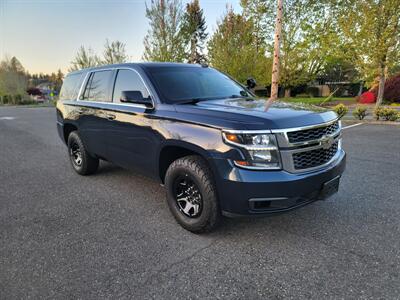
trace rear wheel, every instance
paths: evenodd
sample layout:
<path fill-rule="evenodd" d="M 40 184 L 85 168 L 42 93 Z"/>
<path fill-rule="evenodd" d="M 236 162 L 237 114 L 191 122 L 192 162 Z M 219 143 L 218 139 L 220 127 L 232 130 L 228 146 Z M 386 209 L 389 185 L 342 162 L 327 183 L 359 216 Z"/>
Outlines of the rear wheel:
<path fill-rule="evenodd" d="M 77 173 L 81 175 L 88 175 L 93 173 L 97 170 L 99 163 L 99 159 L 92 156 L 88 153 L 77 131 L 74 131 L 69 134 L 67 143 L 68 147 L 68 151 L 70 159 L 72 166 Z"/>
<path fill-rule="evenodd" d="M 219 222 L 221 217 L 215 186 L 211 170 L 205 161 L 200 156 L 188 156 L 175 160 L 169 167 L 166 173 L 165 181 L 165 185 L 167 189 L 167 201 L 171 212 L 179 224 L 186 229 L 195 233 L 208 232 L 215 228 Z"/>

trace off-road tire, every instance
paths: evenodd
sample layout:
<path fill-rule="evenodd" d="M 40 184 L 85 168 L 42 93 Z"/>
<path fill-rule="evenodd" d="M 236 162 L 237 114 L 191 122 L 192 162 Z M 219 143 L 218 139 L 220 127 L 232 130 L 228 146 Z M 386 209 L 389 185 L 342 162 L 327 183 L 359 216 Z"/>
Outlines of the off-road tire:
<path fill-rule="evenodd" d="M 73 168 L 78 174 L 83 175 L 89 175 L 94 173 L 97 171 L 99 163 L 99 159 L 89 154 L 84 144 L 77 131 L 74 131 L 69 134 L 67 143 L 68 149 L 68 154 Z M 80 156 L 80 160 L 76 159 L 77 155 L 72 155 L 72 149 L 76 149 L 77 146 L 79 148 Z"/>
<path fill-rule="evenodd" d="M 166 173 L 165 180 L 165 185 L 167 192 L 167 202 L 170 210 L 177 222 L 184 228 L 192 232 L 197 233 L 209 232 L 217 226 L 221 218 L 221 214 L 215 185 L 212 172 L 206 161 L 202 157 L 195 155 L 180 158 L 174 161 L 169 167 Z M 201 195 L 202 207 L 200 214 L 195 218 L 186 216 L 179 206 L 176 195 L 174 182 L 179 176 L 182 177 L 182 175 L 187 176 L 197 187 Z"/>

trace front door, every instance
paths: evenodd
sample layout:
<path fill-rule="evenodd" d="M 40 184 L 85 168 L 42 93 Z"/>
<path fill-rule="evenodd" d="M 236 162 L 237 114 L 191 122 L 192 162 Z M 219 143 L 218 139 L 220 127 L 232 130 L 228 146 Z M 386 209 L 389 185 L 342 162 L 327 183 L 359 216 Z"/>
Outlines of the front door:
<path fill-rule="evenodd" d="M 111 161 L 123 167 L 130 169 L 137 169 L 148 175 L 154 175 L 154 171 L 157 165 L 155 161 L 157 146 L 160 139 L 153 129 L 153 120 L 152 115 L 154 111 L 142 104 L 124 103 L 120 101 L 122 91 L 140 91 L 144 98 L 150 97 L 150 94 L 138 73 L 131 69 L 121 69 L 117 71 L 113 92 L 113 99 L 115 118 L 110 124 L 112 124 L 107 136 L 107 146 Z"/>

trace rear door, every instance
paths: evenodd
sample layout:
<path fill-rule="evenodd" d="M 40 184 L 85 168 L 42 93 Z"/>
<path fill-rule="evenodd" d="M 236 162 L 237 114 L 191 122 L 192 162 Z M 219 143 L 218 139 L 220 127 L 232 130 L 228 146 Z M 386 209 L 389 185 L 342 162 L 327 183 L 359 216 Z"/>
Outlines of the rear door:
<path fill-rule="evenodd" d="M 106 110 L 107 104 L 111 104 L 112 100 L 112 82 L 114 71 L 112 70 L 101 70 L 97 71 L 94 71 L 87 75 L 87 79 L 81 94 L 77 103 L 79 107 L 79 132 L 89 152 L 93 153 L 103 158 L 108 158 L 106 143 L 106 135 L 110 120 L 113 120 L 114 115 Z"/>

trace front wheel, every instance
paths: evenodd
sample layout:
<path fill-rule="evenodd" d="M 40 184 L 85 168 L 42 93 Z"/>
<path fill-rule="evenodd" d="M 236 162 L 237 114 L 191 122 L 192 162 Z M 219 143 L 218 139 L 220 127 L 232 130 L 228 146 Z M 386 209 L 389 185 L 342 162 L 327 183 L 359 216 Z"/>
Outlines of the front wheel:
<path fill-rule="evenodd" d="M 70 159 L 72 166 L 77 173 L 81 175 L 88 175 L 94 173 L 98 168 L 99 163 L 99 159 L 94 157 L 89 154 L 87 150 L 77 131 L 72 131 L 68 137 L 68 151 Z"/>
<path fill-rule="evenodd" d="M 165 183 L 167 190 L 167 200 L 169 208 L 176 220 L 181 226 L 190 231 L 195 233 L 208 232 L 215 228 L 220 220 L 221 216 L 216 190 L 211 170 L 202 157 L 193 155 L 178 159 L 171 164 L 166 172 Z"/>

